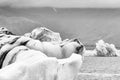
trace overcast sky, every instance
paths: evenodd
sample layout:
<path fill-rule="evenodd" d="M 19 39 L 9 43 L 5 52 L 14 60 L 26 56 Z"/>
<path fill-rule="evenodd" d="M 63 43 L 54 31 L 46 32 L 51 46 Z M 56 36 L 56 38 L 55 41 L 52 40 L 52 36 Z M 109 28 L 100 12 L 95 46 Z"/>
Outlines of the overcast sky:
<path fill-rule="evenodd" d="M 79 8 L 120 8 L 120 0 L 0 0 L 0 6 L 6 6 L 18 8 L 16 7 L 20 8 L 29 7 L 54 7 L 65 8 L 63 7 L 68 8 L 74 7 Z"/>

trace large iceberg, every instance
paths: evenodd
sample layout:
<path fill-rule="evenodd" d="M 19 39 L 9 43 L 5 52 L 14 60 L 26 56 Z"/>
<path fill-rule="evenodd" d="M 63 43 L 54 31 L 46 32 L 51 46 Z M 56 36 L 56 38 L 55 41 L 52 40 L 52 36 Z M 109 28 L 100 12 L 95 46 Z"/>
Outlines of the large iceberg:
<path fill-rule="evenodd" d="M 42 31 L 40 28 L 41 32 L 39 35 L 39 29 L 33 30 L 32 33 L 28 34 L 28 37 L 22 36 L 12 35 L 7 32 L 10 31 L 4 28 L 0 30 L 2 35 L 1 34 L 0 41 L 0 80 L 75 80 L 76 77 L 82 64 L 83 59 L 82 56 L 82 52 L 84 51 L 84 47 L 82 43 L 78 39 L 64 40 L 62 43 L 60 35 L 51 31 L 52 30 L 48 30 L 45 28 L 44 27 Z M 64 59 L 57 59 L 57 56 L 60 55 L 58 52 L 59 49 L 62 54 L 62 58 L 64 55 Z M 60 42 L 60 44 L 53 44 L 52 41 Z M 53 54 L 54 52 L 55 54 L 55 55 Z M 81 54 L 81 55 L 79 54 L 80 52 Z M 30 38 L 29 36 L 30 34 Z M 40 35 L 40 39 L 39 37 Z M 66 54 L 66 58 L 65 56 Z"/>
<path fill-rule="evenodd" d="M 59 33 L 51 31 L 50 29 L 43 27 L 38 27 L 40 28 L 36 28 L 30 33 L 26 33 L 25 36 L 30 37 L 34 39 L 40 40 L 41 42 L 45 41 L 50 42 L 54 41 L 52 42 L 61 42 L 62 40 Z"/>

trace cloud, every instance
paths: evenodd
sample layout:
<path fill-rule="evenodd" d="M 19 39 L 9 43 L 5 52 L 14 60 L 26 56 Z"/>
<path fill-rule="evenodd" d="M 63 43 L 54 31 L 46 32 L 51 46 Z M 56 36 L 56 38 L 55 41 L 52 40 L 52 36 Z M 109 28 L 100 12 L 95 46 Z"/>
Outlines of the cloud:
<path fill-rule="evenodd" d="M 29 7 L 27 8 L 32 7 L 52 7 L 65 8 L 69 8 L 73 7 L 74 9 L 74 7 L 79 8 L 120 8 L 120 0 L 0 0 L 0 6 L 4 7 L 2 6 L 7 6 L 17 8 L 25 8 Z"/>

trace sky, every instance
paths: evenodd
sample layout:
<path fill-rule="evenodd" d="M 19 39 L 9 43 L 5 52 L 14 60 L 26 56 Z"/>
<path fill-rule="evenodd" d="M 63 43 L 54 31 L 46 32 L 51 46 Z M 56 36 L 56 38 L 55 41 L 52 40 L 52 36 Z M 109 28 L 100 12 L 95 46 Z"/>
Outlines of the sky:
<path fill-rule="evenodd" d="M 7 7 L 5 6 L 16 8 L 23 8 L 38 7 L 49 7 L 64 8 L 120 8 L 120 0 L 0 0 L 0 6 L 3 7 Z"/>

